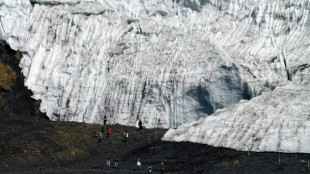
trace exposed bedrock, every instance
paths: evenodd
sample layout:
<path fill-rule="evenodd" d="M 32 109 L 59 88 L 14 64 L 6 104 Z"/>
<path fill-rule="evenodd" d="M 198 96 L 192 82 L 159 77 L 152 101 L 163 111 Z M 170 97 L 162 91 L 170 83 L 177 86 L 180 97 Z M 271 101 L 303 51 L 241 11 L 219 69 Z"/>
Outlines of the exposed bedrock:
<path fill-rule="evenodd" d="M 0 111 L 1 109 L 0 116 L 10 117 L 14 115 L 25 116 L 41 116 L 45 118 L 44 114 L 41 114 L 39 110 L 40 101 L 36 101 L 31 98 L 32 93 L 24 85 L 24 77 L 18 65 L 22 55 L 20 52 L 12 50 L 5 42 L 0 40 Z"/>

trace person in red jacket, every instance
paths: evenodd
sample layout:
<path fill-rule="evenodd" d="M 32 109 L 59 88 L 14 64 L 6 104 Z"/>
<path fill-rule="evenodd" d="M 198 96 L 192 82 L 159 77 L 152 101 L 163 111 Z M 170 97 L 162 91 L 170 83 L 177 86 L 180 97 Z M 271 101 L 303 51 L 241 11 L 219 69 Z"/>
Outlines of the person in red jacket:
<path fill-rule="evenodd" d="M 107 135 L 107 137 L 108 139 L 111 133 L 111 130 L 108 126 Z"/>
<path fill-rule="evenodd" d="M 116 169 L 118 167 L 119 159 L 119 157 L 117 155 L 114 159 Z"/>

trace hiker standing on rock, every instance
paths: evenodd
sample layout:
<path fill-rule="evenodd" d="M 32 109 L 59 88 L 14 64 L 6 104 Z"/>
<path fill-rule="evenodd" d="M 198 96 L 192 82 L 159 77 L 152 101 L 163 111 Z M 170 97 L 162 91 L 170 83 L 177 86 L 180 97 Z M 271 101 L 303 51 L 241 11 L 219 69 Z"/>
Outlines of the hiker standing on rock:
<path fill-rule="evenodd" d="M 140 120 L 138 124 L 140 132 L 143 128 L 142 125 L 142 121 Z"/>
<path fill-rule="evenodd" d="M 127 142 L 128 134 L 127 130 L 125 130 L 124 133 L 124 142 L 126 143 Z"/>
<path fill-rule="evenodd" d="M 111 130 L 108 126 L 107 135 L 106 133 L 107 137 L 108 139 L 111 133 Z"/>
<path fill-rule="evenodd" d="M 114 159 L 116 169 L 118 167 L 119 161 L 119 157 L 117 155 Z"/>
<path fill-rule="evenodd" d="M 137 165 L 137 171 L 142 171 L 141 167 L 141 163 L 139 159 L 138 158 Z"/>
<path fill-rule="evenodd" d="M 111 164 L 110 163 L 110 157 L 108 157 L 106 161 L 107 168 L 110 168 Z"/>
<path fill-rule="evenodd" d="M 151 174 L 152 170 L 152 166 L 151 162 L 149 162 L 148 167 L 148 174 Z"/>
<path fill-rule="evenodd" d="M 102 126 L 101 132 L 104 133 L 104 126 Z"/>
<path fill-rule="evenodd" d="M 107 119 L 106 115 L 105 117 L 104 115 L 104 125 L 106 125 Z"/>
<path fill-rule="evenodd" d="M 98 136 L 98 144 L 102 144 L 101 143 L 102 137 L 103 139 L 102 133 L 99 133 Z"/>

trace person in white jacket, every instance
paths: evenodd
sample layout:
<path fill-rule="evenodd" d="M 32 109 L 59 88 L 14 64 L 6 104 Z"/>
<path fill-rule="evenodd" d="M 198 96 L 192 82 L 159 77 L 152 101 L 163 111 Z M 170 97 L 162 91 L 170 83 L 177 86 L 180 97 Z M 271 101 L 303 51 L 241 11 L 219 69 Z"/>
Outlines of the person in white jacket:
<path fill-rule="evenodd" d="M 141 163 L 139 159 L 138 158 L 137 165 L 137 171 L 142 171 L 141 167 Z"/>
<path fill-rule="evenodd" d="M 124 133 L 124 140 L 125 144 L 127 141 L 128 135 L 129 137 L 127 130 L 125 130 Z"/>
<path fill-rule="evenodd" d="M 111 167 L 110 158 L 109 156 L 106 161 L 106 165 L 108 169 L 109 168 Z"/>

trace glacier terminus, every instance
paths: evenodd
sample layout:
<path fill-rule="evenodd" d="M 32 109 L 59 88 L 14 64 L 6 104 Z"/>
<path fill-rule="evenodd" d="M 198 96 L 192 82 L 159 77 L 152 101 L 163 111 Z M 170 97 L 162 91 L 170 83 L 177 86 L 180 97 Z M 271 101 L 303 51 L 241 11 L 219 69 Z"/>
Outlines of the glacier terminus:
<path fill-rule="evenodd" d="M 21 51 L 23 56 L 19 65 L 25 78 L 25 84 L 33 93 L 33 98 L 41 101 L 40 110 L 53 121 L 71 121 L 91 123 L 103 123 L 103 117 L 107 116 L 110 124 L 118 123 L 135 127 L 140 119 L 146 128 L 171 128 L 162 139 L 172 141 L 188 141 L 209 144 L 215 146 L 254 151 L 310 152 L 310 70 L 310 21 L 309 17 L 310 5 L 309 0 L 0 0 L 0 39 L 6 41 L 12 49 Z"/>

